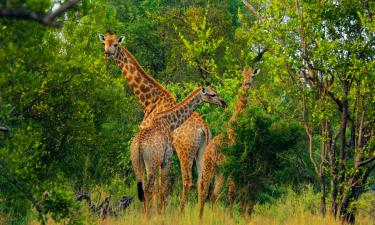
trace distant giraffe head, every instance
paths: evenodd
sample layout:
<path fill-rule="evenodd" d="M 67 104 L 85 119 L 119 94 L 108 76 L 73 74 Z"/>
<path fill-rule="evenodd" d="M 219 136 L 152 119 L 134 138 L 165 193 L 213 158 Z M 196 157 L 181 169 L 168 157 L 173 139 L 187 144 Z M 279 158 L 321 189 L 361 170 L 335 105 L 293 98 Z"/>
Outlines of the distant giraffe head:
<path fill-rule="evenodd" d="M 105 55 L 107 58 L 111 56 L 115 55 L 118 50 L 120 45 L 123 41 L 124 40 L 124 36 L 122 36 L 118 37 L 116 33 L 112 33 L 108 31 L 107 31 L 105 35 L 101 34 L 99 34 L 99 38 L 100 40 L 104 45 L 104 49 Z"/>
<path fill-rule="evenodd" d="M 253 70 L 252 68 L 248 67 L 247 67 L 243 70 L 242 75 L 243 75 L 245 80 L 244 80 L 243 84 L 244 86 L 249 88 L 253 80 L 253 77 L 257 75 L 259 73 L 260 69 L 257 68 Z"/>

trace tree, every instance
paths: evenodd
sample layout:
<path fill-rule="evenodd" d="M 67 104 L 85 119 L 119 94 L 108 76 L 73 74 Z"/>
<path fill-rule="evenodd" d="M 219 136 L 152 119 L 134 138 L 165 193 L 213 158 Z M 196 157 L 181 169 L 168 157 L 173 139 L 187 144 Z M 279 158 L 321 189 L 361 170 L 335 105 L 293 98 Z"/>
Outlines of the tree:
<path fill-rule="evenodd" d="M 272 73 L 277 81 L 285 85 L 286 95 L 294 99 L 299 113 L 293 115 L 305 126 L 307 135 L 310 143 L 311 161 L 320 180 L 322 195 L 322 214 L 325 210 L 325 174 L 330 179 L 331 213 L 343 220 L 350 222 L 354 222 L 355 207 L 352 203 L 357 199 L 366 184 L 366 180 L 374 169 L 374 162 L 373 111 L 374 103 L 370 93 L 374 91 L 373 85 L 368 85 L 374 81 L 374 34 L 370 28 L 374 23 L 371 12 L 371 3 L 366 1 L 344 2 L 329 1 L 316 3 L 312 2 L 302 2 L 298 1 L 274 2 L 270 4 L 258 3 L 263 13 L 265 19 L 254 26 L 249 32 L 258 34 L 256 39 L 252 41 L 253 45 L 263 45 L 269 47 L 271 54 L 266 54 L 266 64 L 274 66 Z M 315 137 L 320 139 L 320 148 L 319 161 L 315 155 L 316 149 L 314 142 Z"/>

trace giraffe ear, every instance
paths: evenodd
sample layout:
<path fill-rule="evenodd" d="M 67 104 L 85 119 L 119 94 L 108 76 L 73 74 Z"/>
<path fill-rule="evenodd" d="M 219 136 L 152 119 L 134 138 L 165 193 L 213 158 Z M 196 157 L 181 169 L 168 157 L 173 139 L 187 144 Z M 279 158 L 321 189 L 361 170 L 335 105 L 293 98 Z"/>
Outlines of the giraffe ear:
<path fill-rule="evenodd" d="M 259 74 L 260 70 L 261 69 L 258 68 L 254 69 L 253 74 L 253 76 L 255 76 Z"/>
<path fill-rule="evenodd" d="M 104 43 L 105 41 L 105 36 L 103 34 L 99 34 L 99 37 L 100 41 Z"/>
<path fill-rule="evenodd" d="M 125 37 L 124 36 L 120 36 L 122 37 L 119 37 L 117 41 L 119 42 L 117 43 L 122 43 L 124 41 Z"/>
<path fill-rule="evenodd" d="M 204 94 L 206 94 L 206 91 L 204 87 L 201 87 L 201 92 Z"/>

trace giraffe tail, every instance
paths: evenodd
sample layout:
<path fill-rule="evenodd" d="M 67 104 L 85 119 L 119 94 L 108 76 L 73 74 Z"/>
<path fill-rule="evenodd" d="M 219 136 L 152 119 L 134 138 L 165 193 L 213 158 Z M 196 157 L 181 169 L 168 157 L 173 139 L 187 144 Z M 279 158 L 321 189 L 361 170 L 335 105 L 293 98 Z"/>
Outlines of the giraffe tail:
<path fill-rule="evenodd" d="M 131 144 L 130 149 L 132 165 L 138 182 L 137 183 L 138 197 L 140 201 L 144 201 L 144 193 L 143 186 L 142 182 L 144 174 L 144 164 L 142 155 L 142 151 L 141 147 L 140 140 L 142 134 L 141 132 L 136 135 Z"/>
<path fill-rule="evenodd" d="M 198 185 L 201 179 L 202 174 L 201 173 L 201 166 L 203 158 L 204 152 L 208 144 L 212 137 L 212 135 L 209 127 L 205 122 L 204 125 L 203 131 L 204 135 L 204 139 L 201 140 L 205 142 L 203 143 L 202 143 L 197 153 L 196 160 L 197 169 L 198 175 Z"/>
<path fill-rule="evenodd" d="M 142 182 L 141 181 L 137 183 L 138 197 L 141 202 L 145 201 L 144 200 L 144 194 Z"/>

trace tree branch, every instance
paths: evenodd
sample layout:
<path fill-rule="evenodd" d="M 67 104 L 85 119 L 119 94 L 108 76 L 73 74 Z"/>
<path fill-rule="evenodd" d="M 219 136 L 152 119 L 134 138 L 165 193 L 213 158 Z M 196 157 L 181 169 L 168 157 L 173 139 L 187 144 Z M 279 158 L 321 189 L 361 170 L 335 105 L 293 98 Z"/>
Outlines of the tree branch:
<path fill-rule="evenodd" d="M 320 176 L 320 171 L 318 169 L 317 163 L 315 161 L 313 157 L 313 139 L 312 132 L 311 130 L 305 122 L 303 122 L 303 125 L 304 127 L 309 140 L 309 154 L 310 160 L 312 163 L 315 171 L 318 176 Z"/>
<path fill-rule="evenodd" d="M 81 0 L 69 0 L 55 10 L 49 13 L 50 14 L 39 13 L 34 11 L 22 9 L 20 9 L 0 8 L 0 17 L 8 18 L 12 18 L 24 20 L 30 20 L 38 22 L 43 25 L 54 27 L 60 27 L 63 25 L 59 22 L 55 22 L 55 18 L 61 15 L 72 7 L 80 1 Z"/>
<path fill-rule="evenodd" d="M 341 101 L 334 95 L 335 94 L 330 91 L 327 91 L 328 94 L 337 105 L 338 107 L 338 109 L 341 113 L 343 110 L 343 105 Z"/>
<path fill-rule="evenodd" d="M 250 3 L 246 0 L 242 0 L 243 4 L 252 12 L 257 16 L 259 20 L 263 20 L 264 18 Z"/>
<path fill-rule="evenodd" d="M 363 166 L 370 163 L 375 160 L 375 156 L 373 156 L 365 160 L 363 160 L 357 163 L 357 165 L 358 167 Z"/>

